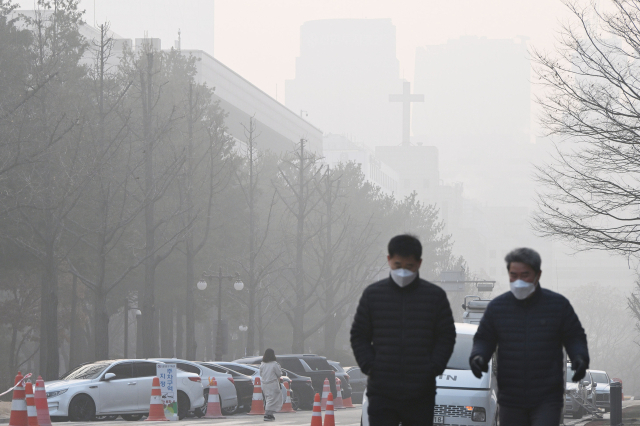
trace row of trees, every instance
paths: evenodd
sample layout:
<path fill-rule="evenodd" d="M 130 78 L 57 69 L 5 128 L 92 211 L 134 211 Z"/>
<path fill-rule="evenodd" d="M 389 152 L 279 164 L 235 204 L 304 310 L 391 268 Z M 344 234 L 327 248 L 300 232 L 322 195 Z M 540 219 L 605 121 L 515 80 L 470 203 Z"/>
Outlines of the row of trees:
<path fill-rule="evenodd" d="M 286 153 L 273 153 L 261 148 L 254 118 L 245 123 L 245 134 L 232 137 L 225 127 L 226 114 L 215 100 L 214 89 L 196 81 L 196 61 L 177 50 L 155 52 L 150 45 L 118 51 L 107 24 L 100 26 L 99 37 L 89 41 L 81 36 L 82 17 L 77 0 L 38 1 L 34 16 L 18 16 L 12 3 L 0 0 L 0 226 L 2 230 L 0 269 L 2 348 L 9 362 L 2 374 L 7 382 L 20 366 L 30 362 L 46 379 L 56 378 L 60 370 L 81 362 L 123 355 L 111 338 L 123 332 L 114 328 L 113 315 L 127 316 L 130 306 L 140 310 L 135 354 L 140 357 L 173 356 L 195 359 L 203 344 L 198 325 L 210 330 L 214 292 L 194 293 L 202 273 L 222 267 L 230 273 L 237 270 L 247 289 L 235 294 L 224 288 L 224 316 L 247 325 L 246 350 L 252 354 L 266 345 L 302 353 L 310 336 L 323 335 L 325 355 L 337 357 L 336 343 L 365 284 L 377 278 L 384 266 L 385 242 L 396 233 L 410 231 L 421 237 L 425 248 L 423 274 L 434 278 L 441 270 L 463 267 L 463 260 L 454 256 L 435 207 L 418 203 L 415 194 L 400 201 L 368 183 L 355 163 L 328 168 L 303 138 Z"/>

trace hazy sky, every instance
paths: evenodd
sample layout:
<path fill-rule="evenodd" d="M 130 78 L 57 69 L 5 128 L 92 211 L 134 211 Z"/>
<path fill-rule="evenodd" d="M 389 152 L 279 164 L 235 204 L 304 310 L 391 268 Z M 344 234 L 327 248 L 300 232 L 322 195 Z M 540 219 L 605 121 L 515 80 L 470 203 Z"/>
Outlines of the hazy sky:
<path fill-rule="evenodd" d="M 214 55 L 228 66 L 269 94 L 276 97 L 282 102 L 284 95 L 284 80 L 295 78 L 295 59 L 299 54 L 300 25 L 309 20 L 340 18 L 390 18 L 397 29 L 397 47 L 401 73 L 406 79 L 413 80 L 415 47 L 427 44 L 439 44 L 464 35 L 485 36 L 489 38 L 511 38 L 521 35 L 530 37 L 530 42 L 538 46 L 551 47 L 559 19 L 566 19 L 566 10 L 560 0 L 308 0 L 214 0 L 188 0 L 81 0 L 81 8 L 86 10 L 86 19 L 89 23 L 98 22 L 110 21 L 113 31 L 127 38 L 143 37 L 146 30 L 150 37 L 162 38 L 163 47 L 171 47 L 177 38 L 178 28 L 182 30 L 182 47 L 215 51 Z M 33 9 L 34 0 L 20 0 L 21 7 Z"/>

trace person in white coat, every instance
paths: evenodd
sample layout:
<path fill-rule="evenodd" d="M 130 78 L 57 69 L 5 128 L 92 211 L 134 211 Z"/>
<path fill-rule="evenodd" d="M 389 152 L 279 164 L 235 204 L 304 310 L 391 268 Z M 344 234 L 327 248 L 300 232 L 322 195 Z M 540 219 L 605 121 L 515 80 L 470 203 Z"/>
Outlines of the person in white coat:
<path fill-rule="evenodd" d="M 281 387 L 281 379 L 282 373 L 280 365 L 277 363 L 275 353 L 273 349 L 270 348 L 265 350 L 260 368 L 260 372 L 262 389 L 265 399 L 265 412 L 264 421 L 275 421 L 274 413 L 278 411 L 282 408 L 283 402 Z"/>

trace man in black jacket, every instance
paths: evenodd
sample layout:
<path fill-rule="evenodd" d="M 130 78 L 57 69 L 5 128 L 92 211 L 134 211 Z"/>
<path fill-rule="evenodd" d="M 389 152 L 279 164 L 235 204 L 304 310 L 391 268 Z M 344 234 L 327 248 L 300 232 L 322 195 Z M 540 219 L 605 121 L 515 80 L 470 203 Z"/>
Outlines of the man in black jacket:
<path fill-rule="evenodd" d="M 474 343 L 470 358 L 471 369 L 477 377 L 488 371 L 488 362 L 497 348 L 497 371 L 500 426 L 548 426 L 560 424 L 563 408 L 565 383 L 563 345 L 572 362 L 572 367 L 575 371 L 572 380 L 578 381 L 584 378 L 589 362 L 586 334 L 569 301 L 562 295 L 540 287 L 541 261 L 539 254 L 530 248 L 520 248 L 512 251 L 505 258 L 509 275 L 511 291 L 501 295 L 489 303 L 474 339 Z"/>
<path fill-rule="evenodd" d="M 388 247 L 388 261 L 391 271 L 389 277 L 368 286 L 361 297 L 351 330 L 351 344 L 356 359 L 363 373 L 368 375 L 367 395 L 369 400 L 368 414 L 370 426 L 397 426 L 401 421 L 403 426 L 432 425 L 436 389 L 436 379 L 444 370 L 453 350 L 456 334 L 451 310 L 446 294 L 440 287 L 419 278 L 418 271 L 421 264 L 422 247 L 418 239 L 410 235 L 399 235 L 390 240 Z"/>

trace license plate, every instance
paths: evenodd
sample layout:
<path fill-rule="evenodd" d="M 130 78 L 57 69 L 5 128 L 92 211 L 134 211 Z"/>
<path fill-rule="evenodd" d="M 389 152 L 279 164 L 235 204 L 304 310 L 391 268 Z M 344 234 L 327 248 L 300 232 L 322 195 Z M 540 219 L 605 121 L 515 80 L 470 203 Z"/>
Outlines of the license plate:
<path fill-rule="evenodd" d="M 433 419 L 433 424 L 444 424 L 444 416 L 434 416 Z"/>

